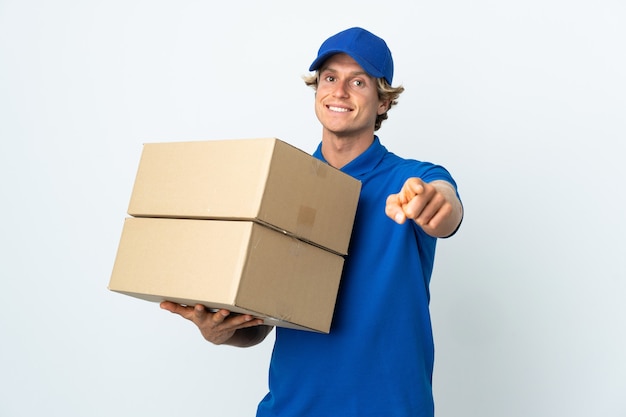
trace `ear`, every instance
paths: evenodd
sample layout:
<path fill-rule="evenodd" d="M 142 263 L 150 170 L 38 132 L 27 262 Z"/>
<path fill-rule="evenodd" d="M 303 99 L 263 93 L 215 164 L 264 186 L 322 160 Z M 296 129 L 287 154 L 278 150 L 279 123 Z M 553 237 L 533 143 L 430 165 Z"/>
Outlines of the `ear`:
<path fill-rule="evenodd" d="M 390 106 L 390 100 L 380 100 L 377 114 L 380 115 L 381 115 L 388 111 Z"/>

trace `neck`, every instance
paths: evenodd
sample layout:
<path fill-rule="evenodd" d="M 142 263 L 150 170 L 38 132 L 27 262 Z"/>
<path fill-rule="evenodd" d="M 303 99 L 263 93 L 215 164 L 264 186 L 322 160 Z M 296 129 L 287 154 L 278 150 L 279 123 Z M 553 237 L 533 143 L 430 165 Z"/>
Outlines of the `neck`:
<path fill-rule="evenodd" d="M 326 161 L 332 166 L 339 169 L 346 165 L 367 150 L 374 140 L 374 135 L 363 135 L 356 137 L 340 136 L 324 130 L 322 137 L 322 153 Z"/>

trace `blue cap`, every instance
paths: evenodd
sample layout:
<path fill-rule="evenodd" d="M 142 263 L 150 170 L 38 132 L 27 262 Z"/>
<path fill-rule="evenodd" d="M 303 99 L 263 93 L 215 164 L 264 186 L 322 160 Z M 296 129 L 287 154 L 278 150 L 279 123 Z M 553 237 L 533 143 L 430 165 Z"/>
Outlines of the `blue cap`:
<path fill-rule="evenodd" d="M 384 78 L 391 86 L 393 75 L 393 62 L 391 53 L 384 40 L 364 29 L 358 27 L 354 27 L 338 33 L 327 39 L 321 46 L 318 52 L 318 55 L 309 68 L 310 71 L 318 70 L 329 57 L 335 54 L 344 53 L 352 57 L 367 73 L 375 78 Z"/>

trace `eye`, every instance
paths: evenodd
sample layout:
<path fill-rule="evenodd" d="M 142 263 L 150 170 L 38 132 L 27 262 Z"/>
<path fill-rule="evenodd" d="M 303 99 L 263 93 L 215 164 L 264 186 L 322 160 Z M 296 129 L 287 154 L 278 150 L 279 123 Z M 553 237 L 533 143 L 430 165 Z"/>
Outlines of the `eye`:
<path fill-rule="evenodd" d="M 361 88 L 365 86 L 365 82 L 364 81 L 359 79 L 356 79 L 352 81 L 352 84 L 354 87 Z"/>
<path fill-rule="evenodd" d="M 335 81 L 335 77 L 331 75 L 329 75 L 325 77 L 325 81 L 329 82 L 333 82 Z"/>

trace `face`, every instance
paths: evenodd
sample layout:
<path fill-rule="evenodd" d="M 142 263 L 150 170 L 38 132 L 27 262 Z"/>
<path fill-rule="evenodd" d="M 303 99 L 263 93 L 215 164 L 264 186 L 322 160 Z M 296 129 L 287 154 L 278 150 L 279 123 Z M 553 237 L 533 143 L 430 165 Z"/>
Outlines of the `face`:
<path fill-rule="evenodd" d="M 362 137 L 372 140 L 376 117 L 387 110 L 387 103 L 379 100 L 377 90 L 376 79 L 368 75 L 353 58 L 345 54 L 338 54 L 330 57 L 319 71 L 319 79 L 316 94 L 315 108 L 316 114 L 323 127 L 326 134 L 331 134 L 340 138 L 357 138 Z"/>

